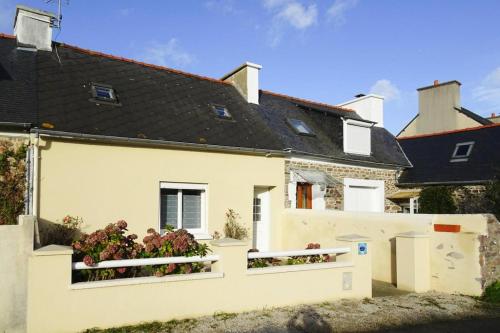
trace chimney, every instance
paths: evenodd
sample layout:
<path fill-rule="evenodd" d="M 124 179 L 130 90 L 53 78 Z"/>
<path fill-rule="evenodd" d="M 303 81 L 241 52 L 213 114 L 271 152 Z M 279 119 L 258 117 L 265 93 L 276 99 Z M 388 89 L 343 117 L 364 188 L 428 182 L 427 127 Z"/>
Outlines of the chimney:
<path fill-rule="evenodd" d="M 460 91 L 461 82 L 455 80 L 441 83 L 435 79 L 433 85 L 428 86 L 417 89 L 419 96 L 419 110 L 417 126 L 417 133 L 432 133 L 449 130 L 453 130 L 458 128 L 457 112 L 461 108 Z"/>
<path fill-rule="evenodd" d="M 259 72 L 262 66 L 257 64 L 246 62 L 221 78 L 221 80 L 232 83 L 243 96 L 246 99 L 248 103 L 259 104 Z"/>
<path fill-rule="evenodd" d="M 384 118 L 383 107 L 384 97 L 379 95 L 371 94 L 366 95 L 361 93 L 356 95 L 354 99 L 337 105 L 339 106 L 355 110 L 357 114 L 366 120 L 372 121 L 376 123 L 375 126 L 380 127 L 384 127 L 384 123 L 383 118 Z"/>
<path fill-rule="evenodd" d="M 52 25 L 53 21 L 56 17 L 54 14 L 20 5 L 16 6 L 16 14 L 14 24 L 14 34 L 16 38 L 18 46 L 22 47 L 33 48 L 37 50 L 50 51 L 52 50 Z"/>

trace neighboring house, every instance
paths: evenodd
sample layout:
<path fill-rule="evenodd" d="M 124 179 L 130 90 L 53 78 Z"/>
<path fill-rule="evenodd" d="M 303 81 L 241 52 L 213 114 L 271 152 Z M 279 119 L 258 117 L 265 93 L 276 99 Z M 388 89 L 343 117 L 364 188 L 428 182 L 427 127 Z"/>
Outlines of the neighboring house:
<path fill-rule="evenodd" d="M 433 85 L 424 87 L 417 89 L 419 96 L 419 112 L 400 132 L 397 137 L 402 137 L 435 133 L 463 129 L 492 124 L 492 122 L 461 106 L 460 91 L 461 83 L 456 80 L 440 83 L 436 80 Z"/>
<path fill-rule="evenodd" d="M 241 215 L 242 223 L 253 231 L 253 245 L 264 250 L 272 246 L 273 221 L 279 220 L 285 201 L 290 207 L 363 211 L 395 211 L 400 208 L 384 198 L 396 189 L 394 185 L 397 172 L 410 165 L 394 137 L 372 119 L 364 119 L 350 109 L 307 101 L 260 90 L 258 85 L 259 65 L 246 63 L 219 80 L 113 56 L 51 41 L 51 14 L 18 5 L 15 24 L 16 37 L 0 34 L 0 135 L 7 137 L 24 137 L 29 143 L 29 174 L 28 213 L 36 214 L 41 222 L 57 222 L 67 214 L 83 217 L 85 224 L 84 231 L 90 231 L 121 218 L 126 219 L 132 231 L 142 235 L 150 226 L 163 231 L 168 226 L 187 229 L 200 239 L 209 239 L 214 231 L 222 231 L 226 211 L 231 208 Z"/>
<path fill-rule="evenodd" d="M 482 117 L 462 107 L 460 103 L 460 84 L 457 80 L 439 84 L 435 81 L 435 85 L 418 89 L 419 93 L 419 113 L 398 135 L 398 140 L 413 167 L 403 171 L 398 180 L 397 186 L 402 189 L 391 197 L 394 201 L 399 202 L 406 212 L 418 212 L 418 197 L 421 189 L 428 186 L 440 185 L 453 186 L 454 190 L 453 194 L 457 199 L 464 194 L 464 188 L 475 194 L 484 191 L 486 183 L 493 180 L 500 171 L 500 125 Z"/>
<path fill-rule="evenodd" d="M 495 113 L 492 113 L 490 117 L 489 117 L 486 119 L 494 123 L 500 123 L 500 115 L 496 115 Z"/>

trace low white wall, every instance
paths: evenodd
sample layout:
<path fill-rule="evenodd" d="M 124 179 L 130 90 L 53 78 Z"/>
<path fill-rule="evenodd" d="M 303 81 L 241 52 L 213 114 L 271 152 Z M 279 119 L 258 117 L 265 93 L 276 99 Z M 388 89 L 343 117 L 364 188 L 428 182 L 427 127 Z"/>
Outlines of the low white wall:
<path fill-rule="evenodd" d="M 308 242 L 320 243 L 321 247 L 336 247 L 335 237 L 342 234 L 359 234 L 370 237 L 372 241 L 373 275 L 374 279 L 393 283 L 397 283 L 396 268 L 396 235 L 412 231 L 430 234 L 431 280 L 431 288 L 438 291 L 474 295 L 480 295 L 483 287 L 482 282 L 480 255 L 480 237 L 488 234 L 487 225 L 489 216 L 481 215 L 449 215 L 362 213 L 354 213 L 338 211 L 323 211 L 287 209 L 284 213 L 279 229 L 279 235 L 282 249 L 287 249 L 305 247 Z M 454 233 L 434 232 L 433 224 L 456 224 L 461 225 L 461 233 Z"/>
<path fill-rule="evenodd" d="M 0 332 L 10 333 L 19 332 L 25 332 L 27 274 L 28 259 L 29 255 L 33 250 L 33 240 L 34 220 L 34 216 L 19 216 L 19 225 L 4 225 L 0 226 Z"/>

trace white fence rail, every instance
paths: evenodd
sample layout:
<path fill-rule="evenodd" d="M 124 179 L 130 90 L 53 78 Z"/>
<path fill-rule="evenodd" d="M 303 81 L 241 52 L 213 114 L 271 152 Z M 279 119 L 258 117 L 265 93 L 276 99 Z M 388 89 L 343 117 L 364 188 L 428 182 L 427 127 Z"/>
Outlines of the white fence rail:
<path fill-rule="evenodd" d="M 248 252 L 248 259 L 268 258 L 281 257 L 307 256 L 313 255 L 336 254 L 343 254 L 351 252 L 351 249 L 348 247 L 344 247 L 340 248 L 336 248 L 314 249 L 294 250 L 288 251 L 261 252 Z"/>
<path fill-rule="evenodd" d="M 220 260 L 219 255 L 207 255 L 209 256 L 173 257 L 151 258 L 135 259 L 113 260 L 103 261 L 91 266 L 87 266 L 84 262 L 76 262 L 72 263 L 72 269 L 75 270 L 96 269 L 107 268 L 117 268 L 126 267 L 147 266 L 155 265 L 174 264 L 189 263 L 202 262 L 212 262 Z"/>

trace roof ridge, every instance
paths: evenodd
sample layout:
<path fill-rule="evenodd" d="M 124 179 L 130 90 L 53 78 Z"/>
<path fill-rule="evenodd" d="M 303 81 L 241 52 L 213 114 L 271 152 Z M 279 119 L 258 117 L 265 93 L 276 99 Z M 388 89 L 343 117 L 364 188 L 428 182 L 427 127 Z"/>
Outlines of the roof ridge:
<path fill-rule="evenodd" d="M 261 89 L 261 92 L 271 95 L 301 102 L 316 105 L 335 109 L 348 112 L 355 112 L 355 110 L 329 104 L 310 100 L 291 96 L 279 93 L 269 91 Z"/>
<path fill-rule="evenodd" d="M 2 33 L 0 33 L 0 38 L 10 39 L 14 39 L 17 38 L 13 35 Z"/>
<path fill-rule="evenodd" d="M 474 127 L 465 128 L 461 129 L 445 131 L 436 133 L 423 134 L 411 136 L 401 137 L 397 138 L 397 140 L 401 140 L 412 139 L 430 137 L 449 134 L 465 132 L 483 129 L 488 128 L 496 127 L 500 126 L 500 123 L 494 123 L 492 124 Z"/>
<path fill-rule="evenodd" d="M 162 70 L 182 75 L 195 78 L 209 81 L 221 84 L 228 85 L 232 85 L 231 83 L 201 75 L 191 73 L 167 67 L 158 65 L 151 64 L 133 59 L 114 55 L 98 51 L 82 48 L 77 46 L 64 43 L 55 43 L 59 45 L 73 50 L 91 55 L 104 57 L 110 59 L 136 64 L 142 66 L 160 70 Z"/>

